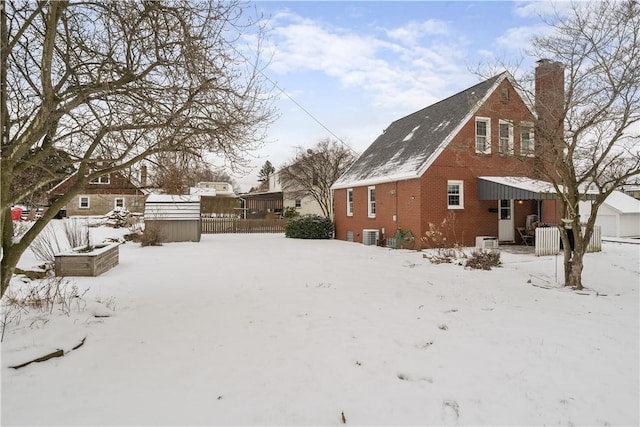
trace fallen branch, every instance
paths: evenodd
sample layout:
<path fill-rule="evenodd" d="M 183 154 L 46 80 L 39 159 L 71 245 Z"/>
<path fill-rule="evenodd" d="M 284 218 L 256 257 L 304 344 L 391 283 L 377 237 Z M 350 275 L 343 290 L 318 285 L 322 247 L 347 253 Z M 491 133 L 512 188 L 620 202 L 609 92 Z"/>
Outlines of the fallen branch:
<path fill-rule="evenodd" d="M 58 357 L 62 357 L 64 355 L 64 351 L 61 349 L 59 349 L 54 352 L 50 353 L 46 355 L 27 362 L 19 365 L 11 366 L 8 368 L 18 369 L 27 366 L 32 363 L 36 363 L 46 361 L 52 358 Z"/>
<path fill-rule="evenodd" d="M 37 363 L 46 361 L 50 359 L 64 356 L 65 354 L 64 350 L 58 349 L 53 352 L 43 356 L 21 364 L 12 366 L 9 366 L 9 368 L 18 369 L 29 365 L 33 363 Z M 85 343 L 86 337 L 84 337 L 80 342 L 80 343 L 73 347 L 70 351 L 75 350 L 79 348 Z"/>
<path fill-rule="evenodd" d="M 79 348 L 85 343 L 86 337 L 84 337 L 79 344 L 72 348 L 72 351 L 77 349 Z"/>

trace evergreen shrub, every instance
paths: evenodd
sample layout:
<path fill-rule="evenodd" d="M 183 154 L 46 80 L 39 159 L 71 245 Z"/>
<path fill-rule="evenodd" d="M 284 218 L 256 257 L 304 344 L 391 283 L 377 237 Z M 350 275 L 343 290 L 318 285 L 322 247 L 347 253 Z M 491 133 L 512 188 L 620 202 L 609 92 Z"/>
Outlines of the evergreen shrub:
<path fill-rule="evenodd" d="M 285 236 L 290 238 L 311 239 L 331 239 L 333 236 L 333 222 L 328 218 L 317 215 L 302 215 L 304 216 L 293 217 L 288 220 L 285 231 Z"/>

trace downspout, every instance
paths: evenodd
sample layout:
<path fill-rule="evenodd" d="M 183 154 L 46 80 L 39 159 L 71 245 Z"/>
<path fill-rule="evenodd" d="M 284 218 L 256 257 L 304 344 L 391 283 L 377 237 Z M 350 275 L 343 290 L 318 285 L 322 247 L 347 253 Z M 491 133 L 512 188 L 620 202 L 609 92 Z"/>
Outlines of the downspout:
<path fill-rule="evenodd" d="M 398 224 L 399 224 L 398 217 L 398 181 L 396 181 L 395 184 L 395 223 L 396 221 L 395 232 L 397 233 L 399 227 Z"/>

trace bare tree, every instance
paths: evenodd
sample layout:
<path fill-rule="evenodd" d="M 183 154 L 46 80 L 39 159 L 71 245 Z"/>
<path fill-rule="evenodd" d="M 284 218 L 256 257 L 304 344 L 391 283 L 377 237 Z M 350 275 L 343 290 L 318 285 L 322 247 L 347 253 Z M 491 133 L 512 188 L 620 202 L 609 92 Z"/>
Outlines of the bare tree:
<path fill-rule="evenodd" d="M 1 160 L 0 217 L 2 232 L 1 291 L 3 295 L 20 255 L 58 211 L 91 180 L 108 173 L 128 168 L 153 154 L 165 152 L 216 153 L 231 165 L 244 163 L 245 154 L 261 145 L 265 126 L 273 117 L 270 91 L 260 73 L 260 28 L 244 19 L 245 8 L 238 0 L 197 2 L 178 0 L 169 2 L 128 0 L 93 2 L 6 0 L 0 4 L 0 62 L 2 155 Z M 79 177 L 72 189 L 53 204 L 44 216 L 18 241 L 14 241 L 10 209 L 13 204 L 61 177 L 46 165 L 54 150 L 65 150 Z M 249 61 L 235 46 L 244 32 L 258 34 L 255 61 Z M 28 168 L 40 168 L 41 178 L 20 194 L 9 190 Z"/>
<path fill-rule="evenodd" d="M 583 258 L 594 229 L 598 209 L 610 194 L 632 177 L 640 174 L 640 15 L 640 4 L 632 0 L 607 2 L 574 2 L 568 14 L 558 14 L 547 22 L 554 30 L 547 36 L 535 38 L 532 42 L 533 50 L 529 53 L 537 58 L 545 58 L 537 70 L 544 83 L 534 90 L 526 83 L 520 88 L 535 105 L 537 116 L 535 130 L 537 174 L 553 184 L 560 200 L 564 223 L 559 226 L 564 249 L 565 286 L 582 289 Z M 581 218 L 578 203 L 595 190 L 596 194 L 593 200 L 589 218 Z M 572 252 L 568 230 L 574 235 L 574 248 Z M 533 76 L 528 76 L 523 82 L 535 80 Z"/>
<path fill-rule="evenodd" d="M 350 148 L 335 140 L 323 139 L 312 148 L 305 150 L 298 147 L 296 156 L 280 168 L 278 176 L 283 190 L 289 197 L 300 198 L 310 195 L 317 201 L 324 215 L 328 218 L 332 218 L 332 198 L 331 187 L 336 181 L 356 159 L 357 155 Z"/>

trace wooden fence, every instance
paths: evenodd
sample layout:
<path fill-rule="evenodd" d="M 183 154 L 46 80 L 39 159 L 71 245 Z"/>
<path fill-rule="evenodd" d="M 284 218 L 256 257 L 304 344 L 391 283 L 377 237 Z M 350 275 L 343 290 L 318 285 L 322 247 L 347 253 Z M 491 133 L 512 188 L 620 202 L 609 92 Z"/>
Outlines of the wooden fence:
<path fill-rule="evenodd" d="M 228 218 L 201 218 L 202 228 L 202 234 L 239 233 L 284 233 L 287 221 L 286 219 L 250 219 Z"/>
<path fill-rule="evenodd" d="M 535 255 L 540 256 L 558 254 L 560 251 L 560 231 L 555 227 L 539 227 L 535 229 Z M 602 250 L 601 239 L 601 230 L 600 226 L 594 226 L 594 230 L 589 243 L 586 249 L 586 252 L 598 252 Z M 583 234 L 585 230 L 583 226 Z"/>

